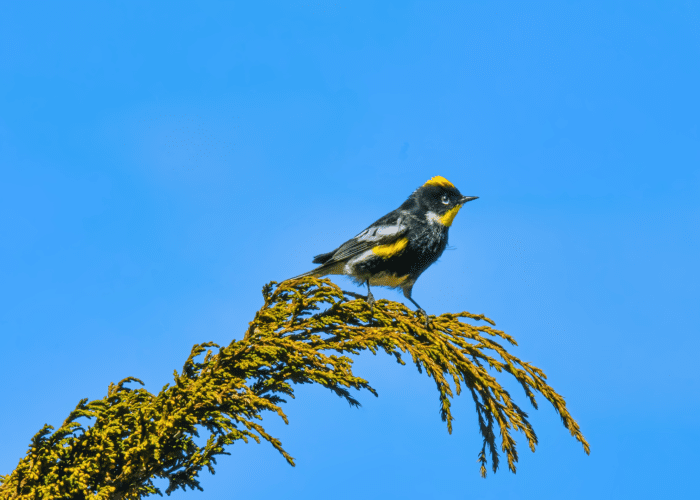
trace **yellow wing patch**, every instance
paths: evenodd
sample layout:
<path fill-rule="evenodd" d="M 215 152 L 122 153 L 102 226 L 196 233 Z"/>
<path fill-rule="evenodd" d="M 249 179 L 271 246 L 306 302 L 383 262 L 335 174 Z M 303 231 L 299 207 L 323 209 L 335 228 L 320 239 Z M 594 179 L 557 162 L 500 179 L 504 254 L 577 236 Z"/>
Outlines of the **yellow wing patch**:
<path fill-rule="evenodd" d="M 450 188 L 456 188 L 453 184 L 442 176 L 435 176 L 428 180 L 423 186 L 436 186 Z"/>
<path fill-rule="evenodd" d="M 399 254 L 404 250 L 408 243 L 408 238 L 401 238 L 395 242 L 390 244 L 375 246 L 377 247 L 372 248 L 372 252 L 377 255 L 385 259 L 392 257 Z"/>
<path fill-rule="evenodd" d="M 452 223 L 459 210 L 461 209 L 462 205 L 457 205 L 448 211 L 440 217 L 440 222 L 447 227 L 451 226 Z"/>

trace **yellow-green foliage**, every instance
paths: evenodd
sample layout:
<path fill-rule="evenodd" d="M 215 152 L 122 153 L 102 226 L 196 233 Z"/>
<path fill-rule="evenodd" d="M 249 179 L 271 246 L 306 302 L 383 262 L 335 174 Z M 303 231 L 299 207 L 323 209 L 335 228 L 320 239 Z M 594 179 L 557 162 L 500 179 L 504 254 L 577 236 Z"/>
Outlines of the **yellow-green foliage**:
<path fill-rule="evenodd" d="M 512 431 L 523 431 L 533 452 L 538 440 L 525 414 L 490 373 L 508 372 L 520 383 L 533 406 L 537 407 L 534 394 L 539 391 L 556 408 L 565 426 L 589 453 L 589 446 L 567 410 L 563 398 L 547 385 L 543 371 L 509 354 L 495 339 L 499 338 L 516 345 L 510 336 L 489 326 L 474 326 L 459 319 L 483 320 L 494 325 L 489 318 L 464 312 L 431 317 L 430 329 L 425 329 L 423 318 L 401 304 L 383 300 L 376 302 L 372 318 L 365 301 L 352 299 L 327 279 L 306 278 L 277 284 L 273 282 L 263 288 L 265 304 L 250 324 L 243 339 L 223 348 L 211 343 L 195 345 L 180 374 L 175 371 L 174 382 L 154 395 L 144 389 L 130 389 L 125 383 L 140 381 L 131 377 L 109 387 L 106 398 L 90 402 L 83 399 L 56 432 L 48 424 L 34 436 L 27 454 L 10 475 L 0 477 L 0 499 L 22 499 L 136 499 L 158 491 L 151 480 L 155 478 L 168 478 L 167 494 L 180 487 L 200 488 L 197 477 L 204 466 L 212 472 L 216 457 L 237 440 L 267 440 L 294 466 L 294 461 L 277 439 L 267 434 L 260 423 L 262 411 L 270 410 L 288 422 L 280 406 L 283 396 L 293 396 L 293 384 L 317 382 L 356 406 L 360 404 L 348 389 L 366 389 L 377 395 L 365 380 L 352 374 L 352 359 L 344 355 L 383 349 L 403 365 L 402 354 L 410 356 L 418 369 L 434 379 L 439 392 L 441 417 L 452 431 L 451 397 L 466 390 L 473 398 L 484 443 L 479 456 L 482 477 L 486 475 L 487 456 L 495 473 L 499 463 L 496 433 L 500 434 L 501 448 L 513 473 L 518 459 Z M 195 444 L 198 428 L 208 431 L 206 446 Z M 95 421 L 85 429 L 76 420 L 83 416 Z"/>

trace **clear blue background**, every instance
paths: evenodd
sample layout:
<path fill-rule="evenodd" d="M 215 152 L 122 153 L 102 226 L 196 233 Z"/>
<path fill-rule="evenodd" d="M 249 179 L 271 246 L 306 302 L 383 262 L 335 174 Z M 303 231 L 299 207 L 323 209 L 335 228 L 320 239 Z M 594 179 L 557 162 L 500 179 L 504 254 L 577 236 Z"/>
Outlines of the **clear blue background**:
<path fill-rule="evenodd" d="M 268 445 L 236 445 L 219 462 L 216 476 L 202 473 L 203 492 L 177 493 L 174 498 L 478 498 L 688 498 L 697 469 L 698 415 L 700 151 L 700 5 L 696 2 L 336 2 L 160 2 L 3 2 L 0 29 L 0 331 L 2 335 L 0 473 L 10 473 L 43 423 L 59 425 L 81 397 L 102 398 L 109 383 L 136 375 L 154 392 L 172 379 L 195 342 L 237 340 L 261 303 L 261 286 L 311 269 L 311 256 L 331 249 L 398 205 L 430 176 L 443 175 L 478 201 L 466 205 L 451 228 L 449 252 L 418 281 L 413 296 L 430 313 L 465 310 L 488 315 L 521 343 L 514 353 L 544 369 L 553 387 L 565 396 L 593 449 L 590 456 L 570 437 L 549 405 L 530 413 L 542 443 L 533 455 L 519 438 L 521 457 L 517 476 L 503 469 L 480 480 L 476 460 L 481 443 L 470 398 L 455 400 L 455 431 L 450 437 L 440 419 L 434 383 L 411 366 L 401 367 L 385 355 L 362 354 L 355 367 L 381 394 L 359 394 L 364 407 L 356 410 L 320 387 L 302 387 L 285 407 L 290 425 L 271 415 L 264 422 L 298 461 L 293 469 Z M 377 297 L 401 300 L 395 292 L 378 288 Z"/>

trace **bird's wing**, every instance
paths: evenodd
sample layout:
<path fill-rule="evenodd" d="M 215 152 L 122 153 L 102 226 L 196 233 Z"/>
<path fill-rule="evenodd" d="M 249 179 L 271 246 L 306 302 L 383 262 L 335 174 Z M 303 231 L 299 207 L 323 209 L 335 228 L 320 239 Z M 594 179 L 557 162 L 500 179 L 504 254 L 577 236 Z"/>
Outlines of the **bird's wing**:
<path fill-rule="evenodd" d="M 377 246 L 391 244 L 397 241 L 408 231 L 408 226 L 402 216 L 393 214 L 388 214 L 351 239 L 346 242 L 333 252 L 332 256 L 327 262 L 337 262 L 347 260 Z"/>

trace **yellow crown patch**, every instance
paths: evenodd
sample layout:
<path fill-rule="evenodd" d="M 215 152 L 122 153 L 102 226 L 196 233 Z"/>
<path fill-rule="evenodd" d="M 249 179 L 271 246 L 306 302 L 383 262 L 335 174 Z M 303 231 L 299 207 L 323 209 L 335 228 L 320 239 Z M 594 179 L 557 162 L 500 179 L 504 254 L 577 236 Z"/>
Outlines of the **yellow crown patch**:
<path fill-rule="evenodd" d="M 423 186 L 437 186 L 449 188 L 456 188 L 453 184 L 442 176 L 435 176 L 428 180 Z"/>

